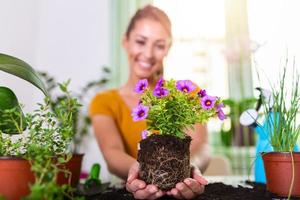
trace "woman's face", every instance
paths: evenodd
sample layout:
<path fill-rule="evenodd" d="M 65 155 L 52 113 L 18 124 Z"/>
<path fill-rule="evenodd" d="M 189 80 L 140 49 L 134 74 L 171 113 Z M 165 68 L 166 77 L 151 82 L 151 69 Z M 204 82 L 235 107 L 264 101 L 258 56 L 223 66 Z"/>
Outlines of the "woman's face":
<path fill-rule="evenodd" d="M 138 78 L 138 79 L 149 78 L 159 71 L 161 71 L 163 59 L 167 54 L 169 49 L 170 43 L 170 37 L 166 29 L 162 25 L 161 23 L 154 20 L 148 19 L 143 19 L 136 22 L 134 28 L 130 31 L 129 37 L 125 37 L 123 41 L 123 45 L 127 53 L 130 69 L 130 73 Z"/>

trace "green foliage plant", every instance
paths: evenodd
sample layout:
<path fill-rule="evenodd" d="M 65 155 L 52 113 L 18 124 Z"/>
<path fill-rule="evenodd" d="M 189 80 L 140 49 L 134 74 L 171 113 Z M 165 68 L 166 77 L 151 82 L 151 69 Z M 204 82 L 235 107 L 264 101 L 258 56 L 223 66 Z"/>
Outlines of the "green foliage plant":
<path fill-rule="evenodd" d="M 45 86 L 37 73 L 30 65 L 23 61 L 15 57 L 8 55 L 0 53 L 0 70 L 8 73 L 25 80 L 29 82 L 33 85 L 40 89 L 46 96 L 48 95 Z"/>
<path fill-rule="evenodd" d="M 73 120 L 72 121 L 74 136 L 72 140 L 73 146 L 73 152 L 76 153 L 78 152 L 78 147 L 81 143 L 82 139 L 88 132 L 88 130 L 91 124 L 91 120 L 86 110 L 82 107 L 78 107 L 72 111 L 72 116 Z M 78 93 L 72 93 L 72 96 L 77 98 L 82 104 L 89 104 L 86 99 L 90 91 L 94 95 L 95 92 L 98 92 L 106 86 L 109 81 L 108 75 L 110 74 L 110 70 L 108 67 L 104 66 L 101 71 L 101 75 L 98 79 L 87 82 L 82 89 L 80 89 Z M 48 72 L 37 72 L 40 76 L 46 87 L 45 87 L 48 94 L 51 109 L 55 111 L 60 101 L 69 98 L 65 94 L 59 95 L 55 93 L 59 85 L 57 83 L 55 77 L 51 76 Z M 87 100 L 90 101 L 90 99 Z"/>
<path fill-rule="evenodd" d="M 77 99 L 71 97 L 70 93 L 67 89 L 69 82 L 67 82 L 59 85 L 62 92 L 65 94 L 66 98 L 61 100 L 53 112 L 50 108 L 50 102 L 48 98 L 45 99 L 45 103 L 39 105 L 39 109 L 32 114 L 27 115 L 29 131 L 29 135 L 27 149 L 25 156 L 32 164 L 32 168 L 31 168 L 35 175 L 35 182 L 31 187 L 31 193 L 26 199 L 63 199 L 65 198 L 72 199 L 72 195 L 70 195 L 71 187 L 68 185 L 59 186 L 56 184 L 58 172 L 62 172 L 69 176 L 70 172 L 61 167 L 68 162 L 72 157 L 70 149 L 70 145 L 74 134 L 72 127 L 73 115 L 74 111 L 77 110 L 80 105 L 77 101 Z"/>
<path fill-rule="evenodd" d="M 12 139 L 12 134 L 21 134 L 26 127 L 26 120 L 23 113 L 20 105 L 16 96 L 13 91 L 9 88 L 4 86 L 0 86 L 0 125 L 0 156 L 14 156 L 23 155 L 26 148 L 26 144 L 27 140 L 23 134 L 15 140 Z M 8 55 L 0 53 L 0 70 L 2 71 L 20 78 L 26 80 L 39 89 L 47 96 L 48 94 L 45 86 L 37 73 L 30 65 L 23 61 L 15 57 Z"/>
<path fill-rule="evenodd" d="M 8 55 L 0 53 L 0 71 L 2 71 L 20 78 L 29 82 L 33 85 L 39 89 L 46 95 L 48 95 L 45 86 L 37 73 L 30 65 L 23 61 L 15 57 Z M 15 116 L 10 116 L 15 118 L 20 117 L 23 119 L 21 120 L 16 119 L 15 123 L 20 123 L 25 121 L 21 108 L 14 92 L 9 88 L 0 85 L 0 130 L 4 131 L 10 134 L 15 134 L 19 132 L 13 128 L 16 127 L 11 124 L 7 123 L 7 118 L 2 117 L 6 114 L 3 114 L 4 110 L 12 109 L 15 108 Z M 26 128 L 26 124 L 18 124 L 23 126 L 23 128 Z"/>
<path fill-rule="evenodd" d="M 13 124 L 17 122 L 18 124 L 22 130 L 26 128 L 25 117 L 20 106 L 17 98 L 13 91 L 10 88 L 6 87 L 0 86 L 0 130 L 7 133 L 14 134 L 20 133 L 20 130 L 17 130 L 15 124 Z M 9 123 L 6 119 L 14 119 L 14 122 L 14 123 Z M 14 111 L 9 114 L 7 113 L 9 109 L 13 109 Z M 16 113 L 15 116 L 11 114 Z"/>
<path fill-rule="evenodd" d="M 274 112 L 274 117 L 269 121 L 267 130 L 270 137 L 270 142 L 275 152 L 292 152 L 297 142 L 300 132 L 300 125 L 297 121 L 297 115 L 300 109 L 300 101 L 299 72 L 295 69 L 294 65 L 291 74 L 290 80 L 288 76 L 287 76 L 289 71 L 287 66 L 288 62 L 286 59 L 286 64 L 280 77 L 278 86 L 272 86 L 272 102 L 264 101 L 265 113 L 269 113 L 269 105 L 272 104 L 272 108 L 271 112 Z M 288 84 L 290 84 L 290 92 L 287 88 Z"/>
<path fill-rule="evenodd" d="M 31 185 L 31 194 L 25 199 L 73 199 L 69 192 L 73 191 L 69 185 L 58 186 L 56 183 L 58 173 L 62 172 L 69 176 L 70 172 L 62 167 L 71 159 L 72 155 L 70 149 L 71 142 L 74 135 L 72 127 L 72 117 L 73 111 L 77 109 L 80 105 L 75 98 L 72 98 L 70 93 L 67 89 L 69 82 L 67 82 L 59 85 L 62 92 L 65 94 L 66 98 L 60 101 L 53 112 L 50 108 L 50 102 L 47 96 L 43 104 L 38 104 L 39 108 L 32 113 L 27 113 L 26 120 L 28 133 L 23 133 L 21 138 L 17 140 L 0 130 L 1 143 L 0 141 L 0 150 L 1 156 L 17 156 L 27 159 L 31 164 L 31 169 L 35 176 L 35 181 L 33 185 Z M 15 110 L 12 109 L 5 112 L 7 116 L 15 114 Z M 22 132 L 24 131 L 12 119 L 11 122 L 17 125 L 16 129 Z"/>
<path fill-rule="evenodd" d="M 71 93 L 67 90 L 70 81 L 59 85 L 60 90 L 64 93 L 65 98 L 58 102 L 54 110 L 50 110 L 50 102 L 46 88 L 39 76 L 32 67 L 20 59 L 4 54 L 0 54 L 0 70 L 16 76 L 25 80 L 31 83 L 42 91 L 46 96 L 43 104 L 38 104 L 39 108 L 32 113 L 27 113 L 25 118 L 18 102 L 13 106 L 5 106 L 1 107 L 1 117 L 0 124 L 3 127 L 9 126 L 14 128 L 1 128 L 0 131 L 0 156 L 14 157 L 17 156 L 28 160 L 31 164 L 31 169 L 35 176 L 35 180 L 34 184 L 30 186 L 31 192 L 25 199 L 36 200 L 52 200 L 75 199 L 72 194 L 73 190 L 69 184 L 59 186 L 56 182 L 58 173 L 61 172 L 67 174 L 71 173 L 63 167 L 71 158 L 70 144 L 74 135 L 73 128 L 73 114 L 80 106 L 76 98 L 72 98 Z"/>

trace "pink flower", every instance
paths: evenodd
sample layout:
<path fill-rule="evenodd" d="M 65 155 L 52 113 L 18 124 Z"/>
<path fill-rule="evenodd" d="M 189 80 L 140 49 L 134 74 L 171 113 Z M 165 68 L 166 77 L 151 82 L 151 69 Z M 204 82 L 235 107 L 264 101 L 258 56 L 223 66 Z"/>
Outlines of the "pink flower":
<path fill-rule="evenodd" d="M 224 113 L 222 109 L 222 107 L 225 107 L 223 103 L 221 103 L 217 105 L 217 107 L 216 111 L 218 115 L 218 117 L 221 121 L 222 120 L 226 119 L 226 115 Z"/>
<path fill-rule="evenodd" d="M 159 88 L 163 87 L 165 80 L 162 78 L 158 80 L 156 84 L 155 88 Z"/>
<path fill-rule="evenodd" d="M 187 80 L 179 80 L 181 81 L 177 81 L 176 84 L 176 88 L 180 91 L 184 93 L 189 93 L 196 89 L 196 86 L 191 82 L 193 81 Z"/>
<path fill-rule="evenodd" d="M 167 96 L 169 94 L 169 90 L 166 89 L 161 87 L 156 87 L 153 91 L 153 95 L 159 98 Z"/>
<path fill-rule="evenodd" d="M 214 105 L 216 101 L 216 97 L 215 96 L 211 96 L 207 95 L 202 98 L 200 103 L 201 103 L 203 109 L 208 110 L 214 107 Z"/>
<path fill-rule="evenodd" d="M 206 90 L 204 88 L 202 91 L 202 89 L 197 93 L 199 97 L 203 97 L 206 96 Z"/>
<path fill-rule="evenodd" d="M 146 139 L 149 134 L 149 131 L 147 130 L 143 130 L 141 134 L 142 139 Z"/>
<path fill-rule="evenodd" d="M 133 118 L 133 121 L 139 121 L 144 119 L 148 116 L 149 108 L 148 106 L 145 106 L 141 104 L 140 104 L 135 108 L 133 109 L 131 114 Z"/>
<path fill-rule="evenodd" d="M 138 94 L 142 94 L 148 86 L 148 82 L 147 79 L 143 79 L 139 81 L 138 81 L 137 85 L 136 83 L 135 92 L 137 92 Z"/>

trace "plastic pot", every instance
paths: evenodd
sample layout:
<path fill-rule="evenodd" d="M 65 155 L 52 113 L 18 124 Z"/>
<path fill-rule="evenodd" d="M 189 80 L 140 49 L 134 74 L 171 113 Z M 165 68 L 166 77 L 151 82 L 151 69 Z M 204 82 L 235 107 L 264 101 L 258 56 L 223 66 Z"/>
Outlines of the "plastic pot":
<path fill-rule="evenodd" d="M 267 183 L 267 190 L 271 193 L 284 197 L 288 197 L 290 189 L 291 187 L 291 196 L 300 197 L 300 152 L 292 152 L 293 158 L 293 163 L 292 161 L 291 152 L 270 152 L 268 153 L 262 153 L 263 160 Z M 293 165 L 294 167 L 294 174 L 293 171 Z M 293 183 L 291 182 L 294 178 Z"/>

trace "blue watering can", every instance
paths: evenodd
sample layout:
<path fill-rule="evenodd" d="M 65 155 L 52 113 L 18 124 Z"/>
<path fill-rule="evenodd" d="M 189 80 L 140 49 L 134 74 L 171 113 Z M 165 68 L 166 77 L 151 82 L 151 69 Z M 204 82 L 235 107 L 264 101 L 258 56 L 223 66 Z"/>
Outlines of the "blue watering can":
<path fill-rule="evenodd" d="M 269 133 L 271 133 L 273 129 L 271 125 L 274 120 L 274 112 L 271 110 L 274 104 L 271 91 L 264 89 L 260 88 L 256 88 L 260 93 L 257 105 L 255 109 L 249 109 L 243 112 L 240 117 L 240 123 L 245 126 L 253 127 L 258 135 L 256 147 L 256 157 L 254 165 L 254 170 L 255 182 L 266 183 L 266 179 L 265 174 L 263 162 L 261 155 L 261 152 L 272 152 L 273 149 L 270 143 L 270 137 Z M 267 103 L 269 112 L 268 112 L 266 117 L 263 123 L 261 124 L 257 122 L 258 116 L 258 111 L 261 106 L 263 101 Z M 293 151 L 299 151 L 297 144 Z"/>

